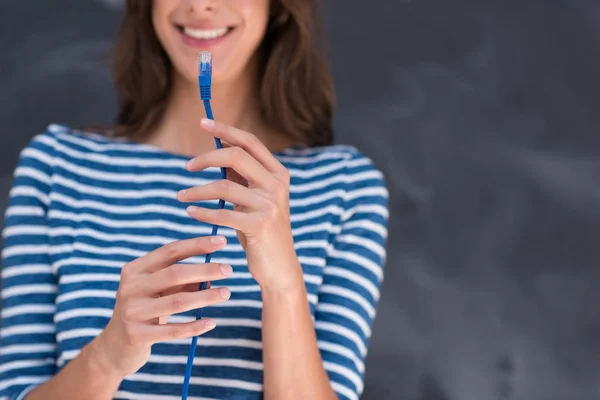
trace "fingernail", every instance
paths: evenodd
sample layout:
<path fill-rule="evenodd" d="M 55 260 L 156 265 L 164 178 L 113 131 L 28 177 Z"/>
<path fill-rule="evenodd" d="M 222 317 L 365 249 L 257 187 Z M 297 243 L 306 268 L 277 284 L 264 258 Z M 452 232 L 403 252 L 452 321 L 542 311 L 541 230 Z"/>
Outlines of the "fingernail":
<path fill-rule="evenodd" d="M 180 190 L 177 194 L 177 197 L 180 198 L 185 198 L 186 192 L 187 194 L 188 189 L 182 189 L 184 190 Z"/>
<path fill-rule="evenodd" d="M 188 213 L 193 213 L 197 211 L 198 211 L 199 207 L 195 206 L 188 206 L 186 210 L 187 210 Z"/>
<path fill-rule="evenodd" d="M 212 329 L 216 327 L 216 322 L 213 320 L 205 320 L 204 323 L 207 329 Z"/>
<path fill-rule="evenodd" d="M 232 274 L 232 268 L 230 265 L 222 264 L 220 268 L 222 273 L 224 276 L 228 276 Z"/>
<path fill-rule="evenodd" d="M 213 127 L 214 125 L 214 121 L 210 119 L 206 118 L 203 118 L 201 121 L 202 124 L 207 127 Z"/>
<path fill-rule="evenodd" d="M 186 169 L 188 169 L 192 168 L 195 162 L 195 159 L 190 159 L 186 164 Z"/>
<path fill-rule="evenodd" d="M 210 242 L 214 244 L 221 244 L 225 242 L 226 240 L 224 236 L 218 235 L 220 236 L 213 236 L 210 238 Z"/>
<path fill-rule="evenodd" d="M 219 289 L 221 297 L 224 299 L 228 299 L 230 296 L 230 290 L 227 288 L 221 288 Z"/>

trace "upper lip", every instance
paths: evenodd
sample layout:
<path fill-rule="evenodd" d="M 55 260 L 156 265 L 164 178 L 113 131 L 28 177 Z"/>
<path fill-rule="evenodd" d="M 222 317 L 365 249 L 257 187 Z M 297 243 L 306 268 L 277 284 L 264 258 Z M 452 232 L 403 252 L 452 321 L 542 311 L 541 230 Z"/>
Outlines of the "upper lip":
<path fill-rule="evenodd" d="M 210 23 L 194 22 L 196 23 L 192 23 L 176 24 L 178 27 L 183 28 L 197 29 L 204 30 L 214 30 L 228 28 L 226 29 L 232 28 L 232 26 L 226 25 L 217 26 L 217 25 Z"/>

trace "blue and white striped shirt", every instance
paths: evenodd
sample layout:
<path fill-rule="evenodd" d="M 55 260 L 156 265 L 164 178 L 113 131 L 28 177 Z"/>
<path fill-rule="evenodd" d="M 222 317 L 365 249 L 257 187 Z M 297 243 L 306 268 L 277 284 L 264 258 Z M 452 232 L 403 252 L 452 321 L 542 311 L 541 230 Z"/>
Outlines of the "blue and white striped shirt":
<path fill-rule="evenodd" d="M 0 339 L 0 399 L 22 399 L 33 387 L 50 379 L 105 327 L 112 315 L 121 266 L 169 242 L 210 234 L 210 226 L 191 218 L 176 197 L 178 190 L 207 183 L 220 178 L 217 167 L 194 173 L 185 170 L 186 157 L 125 139 L 117 139 L 52 125 L 44 133 L 37 135 L 21 153 L 5 218 L 2 281 L 2 301 Z M 274 155 L 291 171 L 290 208 L 295 247 L 302 266 L 320 351 L 334 389 L 341 399 L 357 399 L 363 389 L 364 363 L 383 276 L 388 215 L 388 194 L 382 173 L 375 168 L 371 160 L 350 146 L 287 149 Z M 190 388 L 190 399 L 262 399 L 261 291 L 248 270 L 246 257 L 232 228 L 219 229 L 229 240 L 225 248 L 214 255 L 213 261 L 232 265 L 235 271 L 230 279 L 213 283 L 214 288 L 225 284 L 233 292 L 229 302 L 205 308 L 205 316 L 216 319 L 218 328 L 200 337 Z M 180 399 L 189 339 L 155 344 L 147 364 L 123 381 L 116 395 L 117 399 Z M 170 322 L 191 321 L 195 313 L 191 312 L 171 316 Z M 203 263 L 203 256 L 188 258 L 186 262 Z M 199 203 L 208 207 L 217 207 L 215 201 Z"/>

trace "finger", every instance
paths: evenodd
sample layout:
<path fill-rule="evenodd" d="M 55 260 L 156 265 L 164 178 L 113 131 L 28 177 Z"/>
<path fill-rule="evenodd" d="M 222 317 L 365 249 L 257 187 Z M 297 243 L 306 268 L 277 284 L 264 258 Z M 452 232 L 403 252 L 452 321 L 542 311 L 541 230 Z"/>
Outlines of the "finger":
<path fill-rule="evenodd" d="M 226 209 L 208 209 L 203 207 L 189 206 L 187 209 L 188 214 L 195 219 L 211 224 L 216 224 L 216 225 L 229 227 L 233 229 L 245 232 L 251 223 L 252 222 L 250 214 Z"/>
<path fill-rule="evenodd" d="M 140 328 L 141 332 L 140 334 L 145 343 L 152 344 L 177 339 L 188 338 L 201 335 L 215 328 L 217 323 L 211 319 L 206 319 L 202 319 L 186 323 L 179 323 L 173 324 L 169 323 L 162 325 L 144 325 Z"/>
<path fill-rule="evenodd" d="M 178 195 L 178 199 L 183 202 L 196 202 L 206 200 L 222 199 L 233 204 L 245 206 L 251 209 L 256 208 L 266 200 L 252 190 L 237 183 L 222 179 L 202 186 L 197 186 L 186 190 Z"/>
<path fill-rule="evenodd" d="M 274 179 L 273 173 L 271 173 L 244 149 L 240 147 L 229 147 L 210 151 L 200 155 L 192 159 L 186 164 L 186 168 L 190 171 L 198 171 L 203 170 L 209 167 L 215 167 L 230 168 L 234 170 L 246 180 L 262 188 L 267 188 L 271 186 Z"/>
<path fill-rule="evenodd" d="M 197 291 L 199 290 L 201 282 L 221 280 L 231 276 L 233 268 L 229 265 L 216 263 L 208 263 L 206 264 L 175 264 L 157 271 L 147 276 L 143 284 L 145 287 L 142 293 L 147 294 L 167 293 L 168 290 L 183 285 L 195 283 Z"/>
<path fill-rule="evenodd" d="M 166 296 L 143 301 L 132 302 L 126 311 L 126 319 L 133 321 L 148 321 L 153 319 L 180 313 L 220 303 L 229 299 L 231 291 L 227 288 L 216 288 L 208 290 L 191 292 L 182 292 L 176 293 Z"/>
<path fill-rule="evenodd" d="M 190 283 L 169 288 L 159 293 L 161 297 L 167 296 L 171 294 L 183 292 L 196 292 L 200 290 L 200 284 L 202 283 L 195 282 L 194 283 Z M 211 287 L 210 282 L 207 282 L 206 290 L 210 289 Z"/>
<path fill-rule="evenodd" d="M 142 272 L 151 273 L 167 267 L 178 262 L 193 256 L 204 254 L 212 253 L 221 249 L 226 245 L 226 237 L 220 236 L 207 236 L 171 242 L 131 262 L 127 268 L 136 270 Z"/>
<path fill-rule="evenodd" d="M 237 183 L 245 187 L 249 187 L 249 182 L 234 170 L 231 168 L 226 168 L 226 172 L 227 180 Z M 226 141 L 222 141 L 222 146 L 223 148 L 227 148 L 234 147 L 227 143 Z"/>
<path fill-rule="evenodd" d="M 200 284 L 196 283 L 193 283 L 174 287 L 160 293 L 160 296 L 168 296 L 166 295 L 182 292 L 196 292 L 200 289 Z M 159 324 L 164 324 L 168 323 L 169 316 L 163 316 L 159 318 Z M 210 281 L 207 284 L 207 289 L 210 288 Z"/>
<path fill-rule="evenodd" d="M 269 172 L 276 174 L 282 173 L 285 168 L 274 156 L 262 142 L 254 135 L 248 132 L 214 121 L 207 119 L 202 119 L 201 123 L 204 129 L 210 132 L 215 136 L 226 141 L 232 145 L 241 147 L 266 168 Z"/>
<path fill-rule="evenodd" d="M 249 187 L 249 182 L 242 176 L 233 169 L 231 168 L 226 168 L 226 174 L 227 180 L 237 183 L 245 187 Z M 223 147 L 223 148 L 227 148 L 232 147 L 231 145 L 223 141 L 222 143 Z"/>
<path fill-rule="evenodd" d="M 234 182 L 242 186 L 247 187 L 249 186 L 249 182 L 243 177 L 234 170 L 230 168 L 227 168 L 226 175 L 227 173 L 227 180 Z"/>

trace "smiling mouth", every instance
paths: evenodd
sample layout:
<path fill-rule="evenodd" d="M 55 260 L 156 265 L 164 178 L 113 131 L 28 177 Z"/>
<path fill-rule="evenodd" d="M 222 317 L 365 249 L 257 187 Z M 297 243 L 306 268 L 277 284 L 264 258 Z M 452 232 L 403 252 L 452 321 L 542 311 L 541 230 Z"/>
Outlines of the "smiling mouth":
<path fill-rule="evenodd" d="M 214 29 L 199 29 L 191 28 L 183 26 L 177 26 L 178 29 L 185 35 L 198 40 L 211 40 L 218 39 L 226 35 L 236 28 L 233 27 L 229 27 Z"/>

